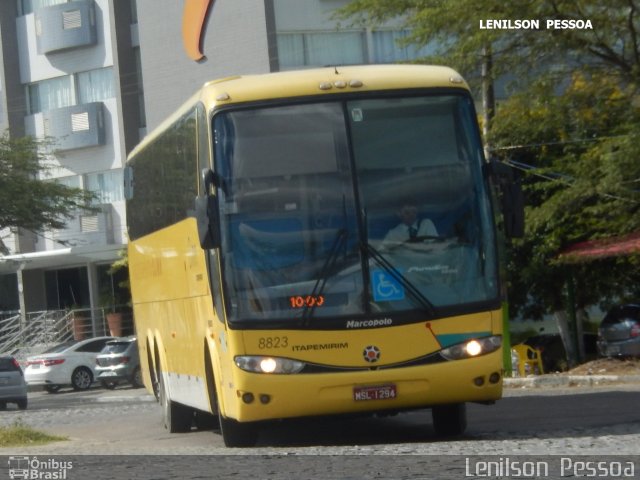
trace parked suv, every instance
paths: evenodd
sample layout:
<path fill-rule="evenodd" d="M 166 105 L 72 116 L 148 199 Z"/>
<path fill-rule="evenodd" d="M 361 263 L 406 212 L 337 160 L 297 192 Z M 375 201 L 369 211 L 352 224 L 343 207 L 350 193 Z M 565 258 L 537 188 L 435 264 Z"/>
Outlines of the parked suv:
<path fill-rule="evenodd" d="M 616 356 L 636 356 L 640 357 L 640 304 L 627 304 L 614 307 L 609 311 L 603 319 L 598 331 L 598 339 L 597 344 L 600 355 L 609 357 Z"/>
<path fill-rule="evenodd" d="M 96 368 L 97 378 L 104 388 L 113 389 L 120 383 L 131 383 L 135 389 L 143 386 L 141 374 L 137 342 L 136 337 L 127 337 L 114 340 L 107 343 L 100 354 L 96 357 Z"/>
<path fill-rule="evenodd" d="M 27 408 L 27 387 L 25 381 L 23 372 L 17 360 L 12 356 L 5 356 L 0 356 L 0 410 L 6 409 L 7 403 L 16 403 L 19 409 L 23 410 Z"/>

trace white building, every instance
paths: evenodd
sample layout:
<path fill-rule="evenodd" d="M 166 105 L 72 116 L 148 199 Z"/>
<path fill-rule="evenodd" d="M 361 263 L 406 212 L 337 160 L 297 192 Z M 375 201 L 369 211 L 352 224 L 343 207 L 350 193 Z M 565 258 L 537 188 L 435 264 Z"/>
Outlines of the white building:
<path fill-rule="evenodd" d="M 127 242 L 121 171 L 127 154 L 149 127 L 154 128 L 206 81 L 227 76 L 330 65 L 397 62 L 414 59 L 423 53 L 411 47 L 402 47 L 396 42 L 408 34 L 399 23 L 380 28 L 339 26 L 332 13 L 349 0 L 216 0 L 209 11 L 201 42 L 205 60 L 196 63 L 186 55 L 182 41 L 183 0 L 120 0 L 3 0 L 0 4 L 0 129 L 8 128 L 12 135 L 55 136 L 64 155 L 56 159 L 55 176 L 63 183 L 93 191 L 98 195 L 100 211 L 96 214 L 79 213 L 63 230 L 43 232 L 0 232 L 10 252 L 0 258 L 0 311 L 19 310 L 26 312 L 100 306 L 100 292 L 109 281 L 106 270 Z"/>
<path fill-rule="evenodd" d="M 139 55 L 135 1 L 85 0 L 7 0 L 0 3 L 1 62 L 0 67 L 0 129 L 9 131 L 12 137 L 27 135 L 53 137 L 60 154 L 52 157 L 55 167 L 50 174 L 64 184 L 95 192 L 97 213 L 79 211 L 63 230 L 36 232 L 0 232 L 10 254 L 0 257 L 0 310 L 44 311 L 76 307 L 97 307 L 100 302 L 100 291 L 110 287 L 106 271 L 126 243 L 122 172 L 127 153 L 139 140 L 144 120 L 140 109 Z"/>

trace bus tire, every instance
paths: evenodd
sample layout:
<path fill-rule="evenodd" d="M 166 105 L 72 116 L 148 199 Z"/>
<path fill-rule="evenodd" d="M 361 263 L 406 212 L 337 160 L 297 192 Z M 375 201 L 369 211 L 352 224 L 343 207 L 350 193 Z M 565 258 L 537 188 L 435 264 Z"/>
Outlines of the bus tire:
<path fill-rule="evenodd" d="M 153 393 L 157 401 L 159 402 L 159 392 L 157 376 L 158 355 L 157 348 L 154 348 L 154 353 L 155 363 L 151 355 L 151 350 L 149 341 L 147 339 L 147 357 L 148 369 Z"/>
<path fill-rule="evenodd" d="M 165 382 L 162 375 L 160 375 L 159 382 L 159 401 L 162 408 L 164 427 L 171 433 L 184 433 L 190 431 L 191 429 L 194 414 L 192 409 L 183 405 L 170 400 L 166 389 Z"/>
<path fill-rule="evenodd" d="M 258 437 L 258 431 L 255 425 L 251 423 L 241 423 L 233 419 L 224 417 L 219 412 L 219 426 L 223 441 L 226 447 L 252 447 L 256 445 Z"/>
<path fill-rule="evenodd" d="M 440 437 L 445 437 L 458 436 L 463 434 L 467 427 L 466 406 L 463 402 L 458 404 L 454 404 L 434 406 L 432 409 L 433 424 L 436 435 Z"/>

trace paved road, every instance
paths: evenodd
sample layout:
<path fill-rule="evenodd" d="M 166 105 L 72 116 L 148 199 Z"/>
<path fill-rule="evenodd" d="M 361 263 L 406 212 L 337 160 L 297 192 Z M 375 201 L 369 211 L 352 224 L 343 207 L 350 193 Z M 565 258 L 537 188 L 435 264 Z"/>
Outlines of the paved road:
<path fill-rule="evenodd" d="M 258 475 L 238 476 L 233 478 L 345 478 L 350 471 L 355 473 L 350 478 L 365 478 L 366 469 L 375 467 L 372 478 L 461 478 L 460 471 L 467 457 L 477 455 L 587 455 L 591 457 L 606 455 L 637 455 L 640 450 L 640 385 L 571 389 L 507 389 L 505 398 L 493 406 L 469 405 L 469 426 L 466 436 L 455 441 L 434 438 L 429 412 L 418 411 L 385 418 L 331 418 L 281 422 L 272 425 L 261 436 L 259 446 L 251 449 L 225 449 L 216 431 L 196 431 L 186 434 L 169 434 L 161 427 L 159 405 L 142 389 L 93 390 L 84 393 L 68 392 L 52 395 L 38 392 L 30 396 L 30 409 L 25 412 L 10 410 L 2 413 L 0 424 L 10 424 L 18 419 L 36 428 L 69 436 L 71 441 L 40 447 L 0 450 L 0 455 L 74 455 L 78 454 L 179 455 L 216 455 L 214 463 L 221 479 L 238 471 L 238 455 L 243 455 L 242 465 Z M 135 468 L 148 473 L 150 478 L 210 478 L 211 457 L 188 457 L 185 465 L 175 457 L 168 463 L 164 457 L 101 457 L 99 464 L 85 456 L 78 462 L 108 476 L 91 475 L 95 478 L 131 478 Z M 452 476 L 419 476 L 426 471 L 450 472 Z M 165 465 L 162 476 L 154 472 L 150 465 Z M 273 476 L 264 470 L 266 458 L 273 467 Z M 128 474 L 115 476 L 118 468 L 130 469 Z M 280 469 L 274 462 L 285 462 L 284 470 Z M 195 476 L 184 476 L 193 470 Z"/>

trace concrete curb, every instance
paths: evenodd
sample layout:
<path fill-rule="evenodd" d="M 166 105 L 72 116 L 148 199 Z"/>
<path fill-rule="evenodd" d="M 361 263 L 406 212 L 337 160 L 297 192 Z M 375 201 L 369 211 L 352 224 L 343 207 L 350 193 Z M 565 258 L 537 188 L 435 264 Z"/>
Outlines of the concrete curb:
<path fill-rule="evenodd" d="M 534 388 L 557 387 L 597 386 L 601 385 L 622 384 L 640 384 L 640 375 L 540 375 L 538 376 L 532 376 L 521 378 L 504 378 L 503 385 L 506 388 Z"/>
<path fill-rule="evenodd" d="M 108 403 L 131 402 L 133 401 L 138 402 L 148 402 L 153 403 L 157 402 L 156 398 L 151 395 L 147 395 L 127 396 L 124 395 L 120 396 L 108 396 L 96 397 L 93 401 L 100 403 Z"/>

